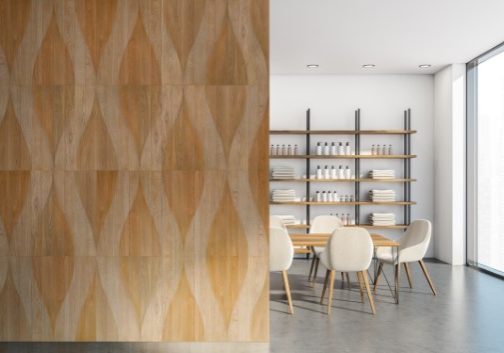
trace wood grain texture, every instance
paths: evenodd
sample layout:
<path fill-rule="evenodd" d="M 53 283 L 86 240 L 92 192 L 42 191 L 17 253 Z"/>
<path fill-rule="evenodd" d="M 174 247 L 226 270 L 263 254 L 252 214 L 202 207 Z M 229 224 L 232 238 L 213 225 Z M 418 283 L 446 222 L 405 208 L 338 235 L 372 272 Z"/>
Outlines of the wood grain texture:
<path fill-rule="evenodd" d="M 269 293 L 267 228 L 268 216 L 268 20 L 269 0 L 0 0 L 0 341 L 73 341 L 268 342 L 269 336 Z"/>
<path fill-rule="evenodd" d="M 11 100 L 9 99 L 4 116 L 0 123 L 0 170 L 31 170 L 31 159 L 27 143 L 16 115 Z"/>

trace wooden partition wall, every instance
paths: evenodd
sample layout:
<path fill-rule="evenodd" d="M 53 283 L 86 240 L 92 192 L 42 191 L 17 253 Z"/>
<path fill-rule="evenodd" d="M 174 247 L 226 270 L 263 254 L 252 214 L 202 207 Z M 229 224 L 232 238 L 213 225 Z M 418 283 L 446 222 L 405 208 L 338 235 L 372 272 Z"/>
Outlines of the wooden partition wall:
<path fill-rule="evenodd" d="M 268 342 L 268 248 L 267 235 L 268 199 L 268 0 L 0 0 L 0 341 L 201 341 Z"/>

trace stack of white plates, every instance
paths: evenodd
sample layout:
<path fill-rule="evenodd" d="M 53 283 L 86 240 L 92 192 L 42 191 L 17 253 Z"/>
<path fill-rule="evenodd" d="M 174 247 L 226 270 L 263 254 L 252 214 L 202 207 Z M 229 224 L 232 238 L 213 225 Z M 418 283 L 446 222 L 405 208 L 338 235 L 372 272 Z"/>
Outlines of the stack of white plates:
<path fill-rule="evenodd" d="M 294 189 L 274 189 L 272 193 L 272 200 L 275 202 L 286 202 L 297 201 L 300 200 L 296 198 L 296 193 Z"/>
<path fill-rule="evenodd" d="M 371 170 L 369 173 L 370 178 L 375 179 L 394 179 L 395 177 L 395 171 L 393 170 Z"/>
<path fill-rule="evenodd" d="M 300 224 L 300 221 L 296 219 L 294 215 L 273 215 L 276 217 L 280 218 L 285 225 L 291 225 Z"/>
<path fill-rule="evenodd" d="M 396 214 L 390 213 L 374 213 L 370 214 L 369 219 L 370 223 L 375 226 L 387 226 L 394 225 L 396 224 L 395 215 Z"/>
<path fill-rule="evenodd" d="M 372 190 L 369 192 L 370 198 L 370 200 L 374 202 L 393 202 L 396 200 L 396 196 L 395 191 L 391 190 Z"/>
<path fill-rule="evenodd" d="M 294 179 L 295 177 L 295 173 L 294 168 L 290 167 L 282 166 L 278 167 L 274 167 L 272 171 L 272 178 L 275 179 Z"/>

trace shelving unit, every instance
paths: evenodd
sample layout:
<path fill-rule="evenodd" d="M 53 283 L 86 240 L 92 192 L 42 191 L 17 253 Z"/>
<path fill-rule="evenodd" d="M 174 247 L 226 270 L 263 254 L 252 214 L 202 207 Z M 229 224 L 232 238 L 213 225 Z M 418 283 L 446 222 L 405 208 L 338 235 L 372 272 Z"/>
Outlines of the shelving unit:
<path fill-rule="evenodd" d="M 361 113 L 359 108 L 355 112 L 355 130 L 311 130 L 311 112 L 309 108 L 306 113 L 306 130 L 271 130 L 269 135 L 304 135 L 306 140 L 306 155 L 270 156 L 271 159 L 306 159 L 305 174 L 309 176 L 311 172 L 311 160 L 337 159 L 354 160 L 356 178 L 350 179 L 314 179 L 310 178 L 288 179 L 270 179 L 270 182 L 282 182 L 305 183 L 307 200 L 311 197 L 310 186 L 314 183 L 354 183 L 354 202 L 321 202 L 307 201 L 285 202 L 270 202 L 271 205 L 293 205 L 306 207 L 306 224 L 291 225 L 287 228 L 309 231 L 310 225 L 310 208 L 314 206 L 354 206 L 354 215 L 357 226 L 373 229 L 397 229 L 402 230 L 407 228 L 410 222 L 411 214 L 411 206 L 416 204 L 411 198 L 411 183 L 417 181 L 411 177 L 411 159 L 418 157 L 411 153 L 411 135 L 418 131 L 411 129 L 411 109 L 404 110 L 404 129 L 368 130 L 361 129 Z M 349 135 L 354 137 L 354 155 L 316 155 L 310 154 L 311 148 L 311 135 Z M 361 154 L 360 135 L 403 135 L 403 154 L 393 155 L 373 155 Z M 402 206 L 404 223 L 391 226 L 376 226 L 360 223 L 360 210 L 362 206 Z M 404 173 L 403 178 L 387 179 L 360 178 L 361 161 L 366 159 L 385 160 L 403 160 Z M 360 201 L 360 187 L 362 183 L 403 183 L 403 201 L 385 202 Z"/>

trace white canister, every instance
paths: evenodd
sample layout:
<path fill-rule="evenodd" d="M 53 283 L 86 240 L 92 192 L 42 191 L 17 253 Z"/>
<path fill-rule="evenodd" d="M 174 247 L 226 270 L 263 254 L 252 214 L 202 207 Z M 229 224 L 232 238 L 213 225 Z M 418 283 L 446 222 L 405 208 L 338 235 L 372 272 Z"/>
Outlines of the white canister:
<path fill-rule="evenodd" d="M 327 200 L 328 202 L 327 195 L 326 191 L 323 191 L 322 194 L 322 202 L 327 202 Z"/>
<path fill-rule="evenodd" d="M 344 148 L 342 142 L 339 142 L 338 145 L 338 155 L 343 155 L 345 154 L 344 151 L 345 153 Z"/>
<path fill-rule="evenodd" d="M 338 169 L 338 178 L 340 179 L 344 179 L 345 177 L 344 172 L 344 170 L 341 164 Z"/>
<path fill-rule="evenodd" d="M 347 142 L 345 147 L 345 151 L 346 155 L 350 155 L 352 154 L 351 149 L 349 142 Z"/>
<path fill-rule="evenodd" d="M 331 147 L 331 155 L 337 155 L 337 147 L 335 143 L 336 142 L 332 142 Z"/>
<path fill-rule="evenodd" d="M 330 148 L 327 142 L 326 142 L 324 146 L 324 152 L 323 154 L 328 156 L 329 154 L 330 156 Z"/>
<path fill-rule="evenodd" d="M 317 179 L 323 179 L 323 175 L 322 170 L 319 165 L 318 167 L 317 165 L 317 174 L 316 172 Z"/>
<path fill-rule="evenodd" d="M 318 155 L 322 155 L 322 147 L 320 142 L 318 142 L 317 145 L 316 150 L 316 154 Z"/>
<path fill-rule="evenodd" d="M 349 167 L 350 166 L 346 166 L 345 173 L 345 177 L 346 179 L 350 179 L 351 177 L 351 171 Z"/>
<path fill-rule="evenodd" d="M 330 179 L 330 171 L 327 165 L 326 165 L 324 169 L 324 179 Z"/>
<path fill-rule="evenodd" d="M 331 179 L 338 179 L 338 174 L 336 168 L 333 166 L 331 166 Z"/>

